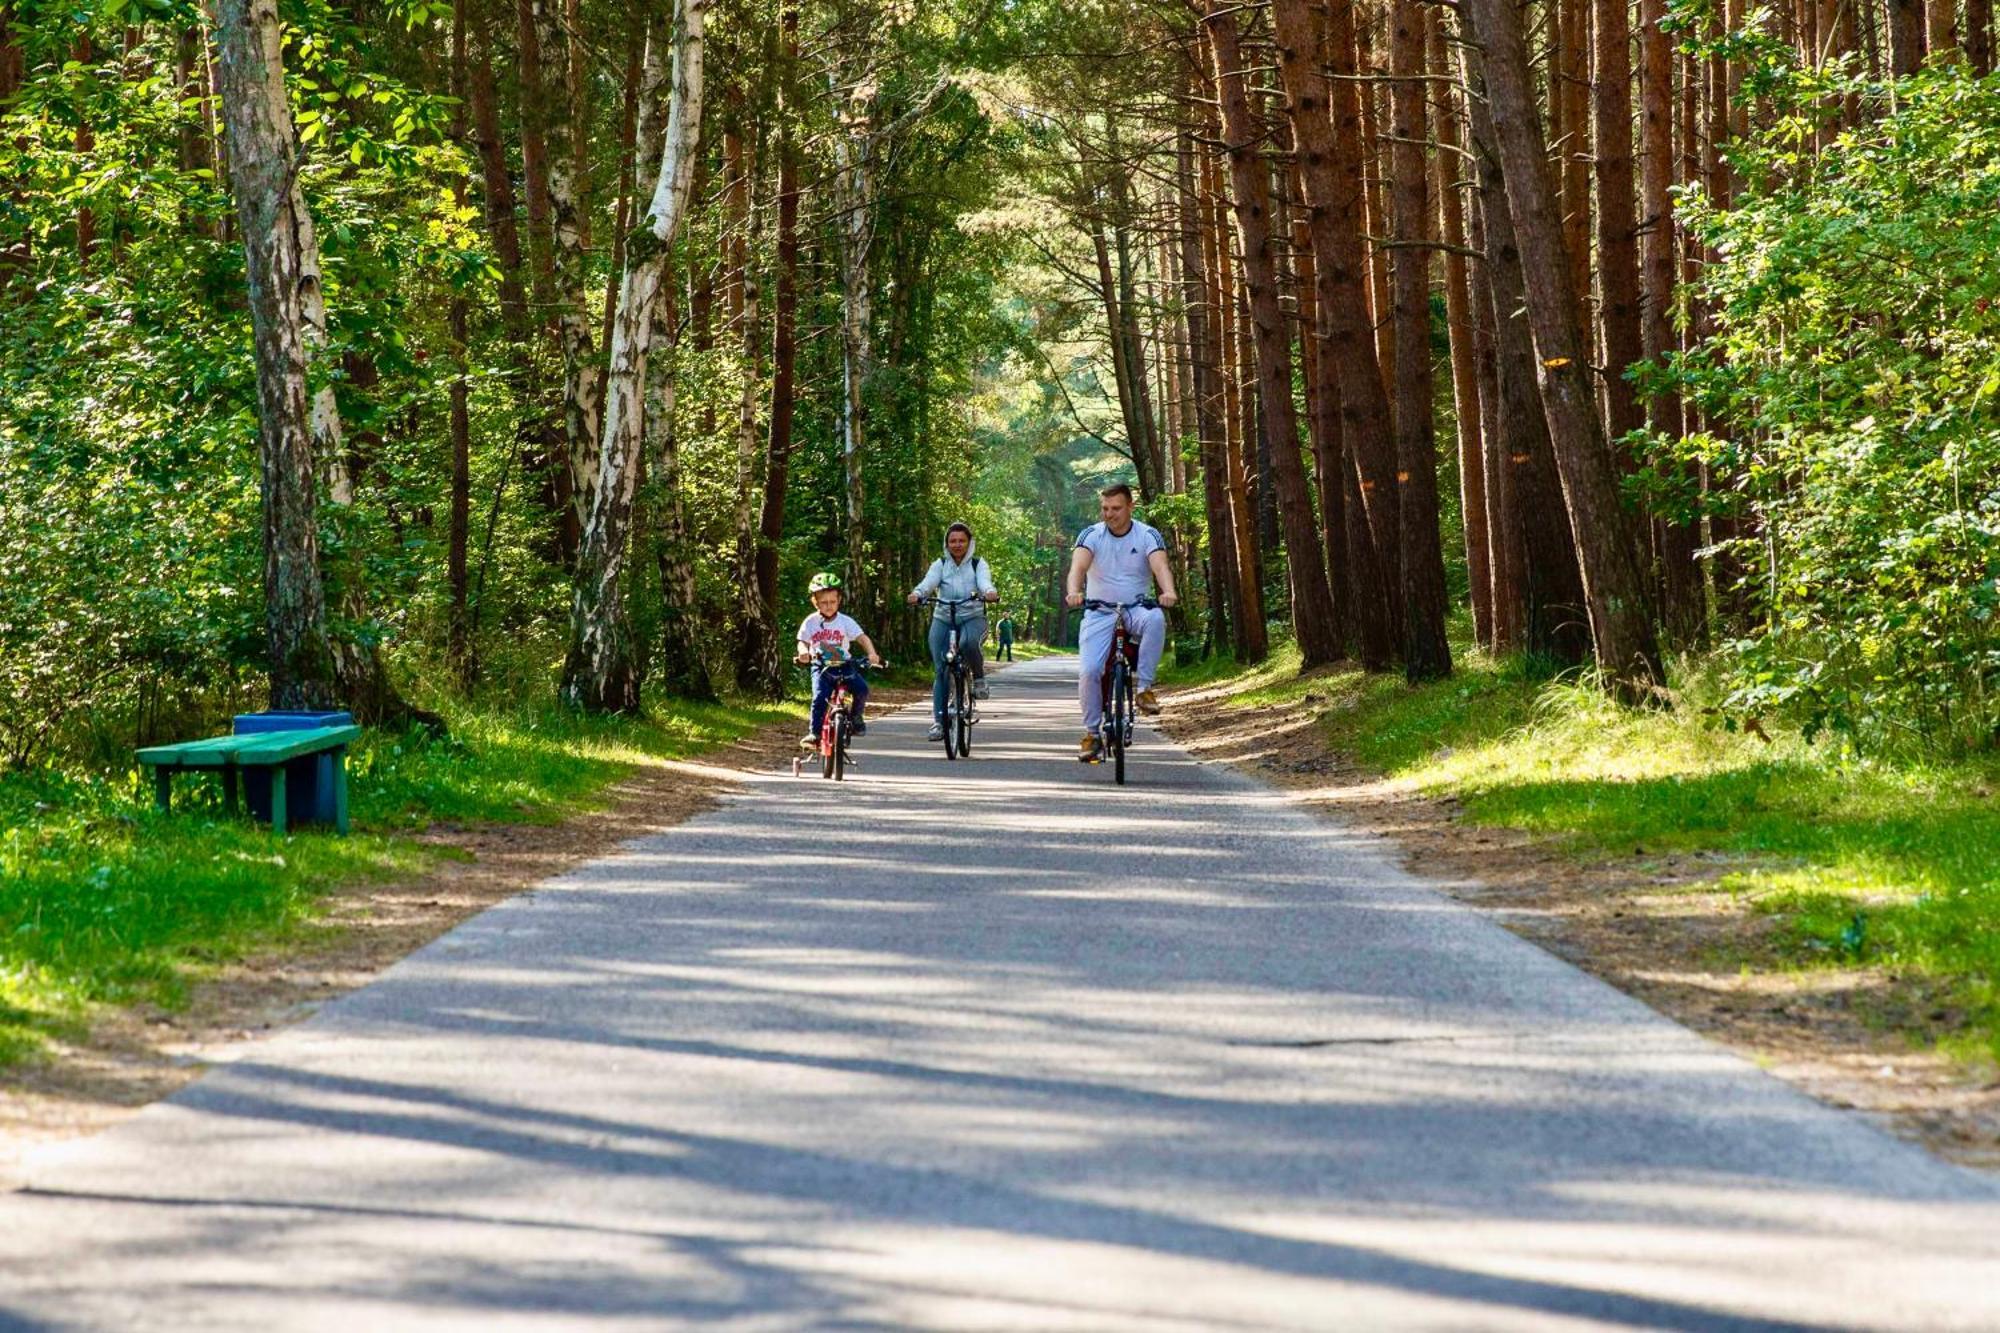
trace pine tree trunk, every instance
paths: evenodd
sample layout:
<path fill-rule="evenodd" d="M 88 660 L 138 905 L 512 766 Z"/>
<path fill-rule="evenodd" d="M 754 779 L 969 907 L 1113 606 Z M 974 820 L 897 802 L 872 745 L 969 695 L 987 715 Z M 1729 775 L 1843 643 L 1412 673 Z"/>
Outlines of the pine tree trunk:
<path fill-rule="evenodd" d="M 1575 318 L 1576 300 L 1563 242 L 1559 206 L 1545 175 L 1546 154 L 1534 108 L 1525 41 L 1512 0 L 1470 0 L 1465 12 L 1478 27 L 1472 38 L 1486 48 L 1485 78 L 1500 163 L 1520 252 L 1540 387 L 1579 560 L 1597 663 L 1609 687 L 1631 703 L 1650 700 L 1665 681 L 1651 619 L 1644 576 L 1621 509 L 1617 474 L 1595 407 L 1589 369 Z"/>
<path fill-rule="evenodd" d="M 1440 148 L 1435 157 L 1439 221 L 1446 248 L 1443 257 L 1446 315 L 1460 477 L 1461 507 L 1475 641 L 1490 652 L 1495 648 L 1491 548 L 1488 521 L 1477 342 L 1469 284 L 1466 213 L 1460 177 L 1462 138 L 1456 88 L 1442 87 L 1438 91 L 1436 137 Z M 1429 63 L 1432 74 L 1444 75 L 1451 67 L 1443 21 L 1434 15 L 1429 31 Z"/>
<path fill-rule="evenodd" d="M 1362 662 L 1371 670 L 1386 669 L 1399 648 L 1401 603 L 1397 582 L 1401 540 L 1395 439 L 1384 371 L 1368 316 L 1370 263 L 1364 239 L 1363 110 L 1369 95 L 1353 80 L 1354 10 L 1345 0 L 1335 0 L 1321 25 L 1307 0 L 1274 0 L 1280 69 L 1291 103 L 1312 225 L 1318 312 L 1324 324 L 1323 348 L 1338 379 L 1343 453 L 1355 478 L 1358 503 L 1350 504 L 1350 566 Z M 1332 79 L 1314 78 L 1321 68 L 1331 71 Z"/>
<path fill-rule="evenodd" d="M 1667 16 L 1667 0 L 1641 0 L 1642 101 L 1641 124 L 1642 149 L 1641 353 L 1648 362 L 1660 362 L 1675 348 L 1672 320 L 1677 266 L 1675 225 L 1670 191 L 1674 182 L 1674 141 L 1673 36 L 1662 26 Z M 1699 639 L 1705 619 L 1700 571 L 1694 554 L 1699 544 L 1693 521 L 1657 520 L 1663 628 L 1669 642 L 1687 645 Z M 1647 414 L 1654 429 L 1671 434 L 1680 432 L 1682 411 L 1678 396 L 1669 390 L 1652 398 Z"/>
<path fill-rule="evenodd" d="M 760 217 L 753 201 L 752 179 L 758 168 L 755 151 L 737 129 L 722 136 L 722 159 L 728 168 L 728 224 L 731 236 L 724 249 L 730 265 L 725 297 L 736 334 L 742 379 L 736 400 L 736 585 L 743 599 L 736 609 L 736 686 L 752 692 L 763 684 L 758 653 L 762 647 L 756 604 L 756 518 L 762 514 L 758 497 L 758 383 L 764 372 L 764 343 L 758 327 L 758 284 L 750 269 Z"/>
<path fill-rule="evenodd" d="M 1221 471 L 1232 542 L 1234 584 L 1231 599 L 1234 655 L 1242 662 L 1263 661 L 1269 652 L 1265 605 L 1245 464 L 1245 418 L 1240 367 L 1241 347 L 1234 263 L 1221 181 L 1221 167 L 1216 153 L 1201 154 L 1202 172 L 1204 263 L 1210 279 L 1213 338 L 1222 405 Z M 1220 134 L 1212 120 L 1207 128 L 1212 139 Z"/>
<path fill-rule="evenodd" d="M 1400 577 L 1404 602 L 1403 655 L 1406 678 L 1413 683 L 1450 674 L 1451 659 L 1445 624 L 1447 599 L 1441 550 L 1434 422 L 1434 376 L 1430 339 L 1430 243 L 1424 73 L 1426 68 L 1425 8 L 1407 1 L 1390 7 L 1391 126 L 1390 163 L 1391 232 L 1402 247 L 1393 256 L 1392 292 L 1396 345 L 1394 415 L 1400 496 Z"/>
<path fill-rule="evenodd" d="M 447 661 L 455 684 L 462 692 L 470 689 L 476 674 L 470 627 L 468 557 L 470 510 L 470 432 L 468 366 L 469 303 L 461 291 L 453 291 L 449 317 L 455 372 L 449 391 L 450 480 L 447 555 L 448 614 Z M 463 144 L 467 136 L 467 0 L 453 0 L 451 88 L 457 103 L 453 124 L 453 141 Z M 469 183 L 462 177 L 454 183 L 454 203 L 464 208 Z"/>
<path fill-rule="evenodd" d="M 1602 359 L 1606 428 L 1614 441 L 1639 428 L 1643 421 L 1627 371 L 1643 357 L 1639 304 L 1641 291 L 1632 148 L 1631 39 L 1628 0 L 1594 0 L 1594 98 L 1593 151 L 1597 192 L 1597 225 L 1598 343 Z M 1619 446 L 1620 458 L 1630 456 Z"/>
<path fill-rule="evenodd" d="M 1177 213 L 1176 236 L 1180 251 L 1190 375 L 1193 398 L 1193 424 L 1198 444 L 1209 542 L 1209 613 L 1211 641 L 1222 643 L 1231 621 L 1237 562 L 1229 501 L 1220 385 L 1213 330 L 1215 321 L 1203 240 L 1202 206 L 1195 189 L 1195 149 L 1192 131 L 1184 130 L 1179 134 L 1176 169 Z"/>
<path fill-rule="evenodd" d="M 780 563 L 795 414 L 799 247 L 798 225 L 801 196 L 798 147 L 793 123 L 799 104 L 797 76 L 799 8 L 796 0 L 786 0 L 781 13 L 777 122 L 779 139 L 777 241 L 773 330 L 773 371 L 764 484 L 754 564 L 753 590 L 747 595 L 746 632 L 739 663 L 752 663 L 754 678 L 745 685 L 768 698 L 782 698 L 785 683 L 780 640 L 776 622 Z"/>
<path fill-rule="evenodd" d="M 1345 490 L 1341 480 L 1344 463 L 1341 455 L 1339 390 L 1319 331 L 1323 324 L 1318 312 L 1316 263 L 1312 249 L 1310 208 L 1306 207 L 1296 148 L 1287 178 L 1288 192 L 1295 204 L 1287 210 L 1292 219 L 1293 284 L 1298 312 L 1301 380 L 1304 387 L 1313 466 L 1313 485 L 1319 508 L 1322 556 L 1327 566 L 1337 634 L 1344 656 L 1357 638 L 1354 628 L 1353 581 L 1346 568 L 1347 549 Z"/>
<path fill-rule="evenodd" d="M 273 709 L 326 709 L 339 701 L 326 617 L 316 525 L 317 472 L 307 401 L 306 323 L 301 276 L 304 265 L 302 201 L 292 182 L 296 143 L 284 82 L 280 21 L 275 0 L 217 0 L 216 17 L 220 78 L 239 222 L 244 239 L 257 375 L 265 571 L 265 624 Z"/>
<path fill-rule="evenodd" d="M 1225 141 L 1229 149 L 1236 220 L 1255 345 L 1259 410 L 1269 451 L 1294 591 L 1291 620 L 1307 668 L 1338 661 L 1341 651 L 1317 525 L 1303 471 L 1293 396 L 1290 345 L 1278 294 L 1270 227 L 1271 206 L 1267 169 L 1256 147 L 1262 135 L 1253 120 L 1245 85 L 1235 10 L 1220 0 L 1211 0 L 1205 25 L 1216 61 Z"/>
<path fill-rule="evenodd" d="M 1481 198 L 1488 285 L 1487 313 L 1494 326 L 1496 419 L 1503 433 L 1494 442 L 1505 475 L 1493 491 L 1504 496 L 1512 522 L 1511 541 L 1518 551 L 1518 597 L 1521 645 L 1526 651 L 1569 665 L 1589 659 L 1591 644 L 1578 557 L 1563 498 L 1545 413 L 1537 386 L 1537 365 L 1525 310 L 1527 297 L 1513 222 L 1494 145 L 1495 132 L 1479 56 L 1469 42 L 1460 48 L 1467 87 L 1474 90 L 1468 101 Z"/>
<path fill-rule="evenodd" d="M 572 636 L 561 693 L 573 705 L 589 711 L 627 712 L 637 710 L 639 673 L 624 614 L 621 583 L 633 518 L 643 434 L 649 351 L 672 243 L 686 212 L 700 130 L 705 0 L 679 0 L 673 42 L 672 102 L 658 177 L 644 224 L 630 239 L 615 319 L 602 418 L 602 436 L 578 558 L 572 600 Z M 661 60 L 655 50 L 649 50 L 649 64 Z M 646 81 L 657 86 L 657 73 Z"/>

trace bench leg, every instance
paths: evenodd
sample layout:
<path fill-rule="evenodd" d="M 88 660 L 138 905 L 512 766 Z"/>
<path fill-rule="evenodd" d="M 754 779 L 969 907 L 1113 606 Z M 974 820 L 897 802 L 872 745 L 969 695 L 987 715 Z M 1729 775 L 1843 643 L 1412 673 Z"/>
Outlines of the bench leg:
<path fill-rule="evenodd" d="M 222 772 L 222 780 L 225 814 L 233 819 L 238 812 L 239 794 L 239 772 L 235 764 L 224 765 Z"/>
<path fill-rule="evenodd" d="M 335 748 L 332 755 L 333 789 L 336 833 L 345 837 L 349 831 L 349 798 L 346 765 L 346 746 Z"/>
<path fill-rule="evenodd" d="M 163 814 L 170 812 L 171 771 L 167 765 L 152 765 L 154 781 L 156 808 Z"/>
<path fill-rule="evenodd" d="M 271 792 L 272 796 L 271 817 L 272 832 L 282 838 L 287 832 L 287 789 L 285 764 L 279 763 L 271 766 Z"/>

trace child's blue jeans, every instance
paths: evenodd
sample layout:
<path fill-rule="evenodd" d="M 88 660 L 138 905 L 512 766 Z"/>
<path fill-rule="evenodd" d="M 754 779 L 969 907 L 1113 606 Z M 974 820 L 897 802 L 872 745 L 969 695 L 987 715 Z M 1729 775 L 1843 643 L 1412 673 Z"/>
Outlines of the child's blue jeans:
<path fill-rule="evenodd" d="M 813 697 L 810 726 L 811 733 L 815 738 L 820 735 L 833 689 L 836 683 L 843 680 L 848 684 L 854 699 L 851 718 L 859 722 L 870 690 L 865 675 L 850 665 L 827 667 L 815 665 L 813 669 Z"/>

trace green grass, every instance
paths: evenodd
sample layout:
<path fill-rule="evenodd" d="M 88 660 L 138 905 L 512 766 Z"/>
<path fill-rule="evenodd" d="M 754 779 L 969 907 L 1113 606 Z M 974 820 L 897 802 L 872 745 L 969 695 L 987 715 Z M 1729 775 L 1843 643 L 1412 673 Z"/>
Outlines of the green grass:
<path fill-rule="evenodd" d="M 1674 712 L 1623 710 L 1586 682 L 1541 680 L 1514 662 L 1496 663 L 1461 648 L 1456 676 L 1419 687 L 1347 670 L 1299 677 L 1295 650 L 1282 653 L 1261 669 L 1223 674 L 1237 706 L 1310 700 L 1332 744 L 1374 770 L 1459 800 L 1467 822 L 1535 832 L 1575 855 L 1595 859 L 1703 852 L 1721 858 L 1721 885 L 1774 919 L 1777 954 L 1743 954 L 1742 966 L 1875 969 L 1907 993 L 1877 1016 L 1964 1053 L 2000 1058 L 2000 798 L 2000 764 L 1865 764 L 1772 727 L 1768 741 L 1720 727 L 1705 705 L 1698 663 L 1683 672 L 1683 703 Z M 1212 668 L 1177 675 L 1177 685 Z"/>
<path fill-rule="evenodd" d="M 645 762 L 691 756 L 798 713 L 798 707 L 672 702 L 638 721 L 585 719 L 556 708 L 452 709 L 447 740 L 368 735 L 352 755 L 354 836 L 344 839 L 311 830 L 277 841 L 266 828 L 222 817 L 216 784 L 209 776 L 177 779 L 174 814 L 161 818 L 139 791 L 139 774 L 0 774 L 0 1065 L 36 1057 L 51 1036 L 75 1035 L 95 1004 L 149 1002 L 174 1007 L 203 970 L 258 948 L 278 946 L 311 930 L 321 896 L 333 885 L 418 871 L 445 853 L 419 844 L 408 834 L 435 821 L 553 822 L 600 804 L 606 787 Z"/>

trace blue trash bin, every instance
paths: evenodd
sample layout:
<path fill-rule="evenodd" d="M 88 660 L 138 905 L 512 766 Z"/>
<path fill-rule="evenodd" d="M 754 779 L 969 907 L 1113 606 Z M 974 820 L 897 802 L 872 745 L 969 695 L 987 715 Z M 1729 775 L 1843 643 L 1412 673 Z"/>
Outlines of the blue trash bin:
<path fill-rule="evenodd" d="M 333 758 L 329 752 L 291 760 L 286 763 L 287 813 L 288 828 L 305 823 L 332 824 L 336 821 Z M 289 711 L 280 710 L 235 715 L 232 734 L 242 735 L 291 730 L 308 730 L 353 724 L 352 713 L 345 711 Z M 269 769 L 246 769 L 243 774 L 246 803 L 252 816 L 267 822 L 271 819 L 271 785 Z"/>

